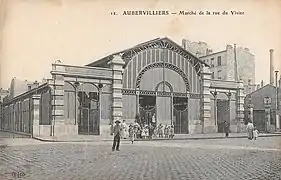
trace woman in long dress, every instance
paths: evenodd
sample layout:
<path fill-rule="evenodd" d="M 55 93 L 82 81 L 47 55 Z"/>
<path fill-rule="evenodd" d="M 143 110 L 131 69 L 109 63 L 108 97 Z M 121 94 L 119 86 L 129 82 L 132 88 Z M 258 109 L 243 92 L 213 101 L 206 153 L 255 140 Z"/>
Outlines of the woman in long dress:
<path fill-rule="evenodd" d="M 133 125 L 130 125 L 129 128 L 129 136 L 132 143 L 133 145 L 135 138 L 135 134 Z"/>
<path fill-rule="evenodd" d="M 121 137 L 122 139 L 126 139 L 128 136 L 128 127 L 126 123 L 125 124 L 125 120 L 123 120 L 123 123 L 121 125 L 121 129 L 122 129 L 121 133 Z"/>

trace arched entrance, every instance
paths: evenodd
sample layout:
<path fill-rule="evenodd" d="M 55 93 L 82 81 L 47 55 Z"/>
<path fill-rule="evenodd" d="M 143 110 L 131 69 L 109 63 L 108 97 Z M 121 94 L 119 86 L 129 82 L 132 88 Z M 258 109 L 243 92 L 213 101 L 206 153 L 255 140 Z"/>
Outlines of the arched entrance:
<path fill-rule="evenodd" d="M 172 112 L 172 96 L 173 90 L 171 84 L 165 81 L 162 81 L 164 82 L 160 82 L 156 87 L 155 90 L 157 94 L 156 97 L 156 103 L 157 111 L 156 116 L 159 123 L 165 126 L 166 125 L 171 125 L 173 124 L 172 117 L 173 117 Z"/>
<path fill-rule="evenodd" d="M 146 66 L 143 71 L 141 71 L 137 77 L 136 85 L 137 89 L 137 94 L 138 110 L 142 124 L 151 124 L 157 127 L 159 124 L 166 125 L 174 125 L 176 135 L 177 134 L 183 134 L 188 133 L 188 98 L 187 98 L 189 87 L 188 83 L 187 78 L 183 72 L 179 69 L 173 65 L 169 64 L 167 65 L 159 63 L 155 63 L 157 64 Z"/>

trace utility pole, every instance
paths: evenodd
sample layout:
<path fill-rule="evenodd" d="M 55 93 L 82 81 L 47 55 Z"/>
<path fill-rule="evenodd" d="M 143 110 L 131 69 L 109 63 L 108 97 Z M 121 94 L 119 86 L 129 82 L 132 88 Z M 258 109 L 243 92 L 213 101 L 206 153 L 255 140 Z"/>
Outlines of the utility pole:
<path fill-rule="evenodd" d="M 280 128 L 279 113 L 279 109 L 278 104 L 279 106 L 278 99 L 279 101 L 278 96 L 278 75 L 279 71 L 276 70 L 275 73 L 275 79 L 276 83 L 275 81 L 276 91 L 276 97 L 275 102 L 276 100 L 275 104 L 276 108 L 275 107 L 276 122 L 276 129 L 279 130 Z"/>

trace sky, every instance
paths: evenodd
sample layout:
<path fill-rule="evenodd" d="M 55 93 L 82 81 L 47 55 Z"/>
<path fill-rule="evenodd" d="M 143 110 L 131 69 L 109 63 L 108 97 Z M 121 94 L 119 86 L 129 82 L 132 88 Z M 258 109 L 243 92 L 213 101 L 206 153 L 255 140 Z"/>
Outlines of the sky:
<path fill-rule="evenodd" d="M 274 49 L 274 62 L 275 68 L 281 70 L 281 0 L 238 0 L 234 1 L 226 0 L 172 0 L 145 0 L 139 1 L 123 0 L 19 0 L 2 0 L 0 18 L 1 25 L 0 38 L 0 87 L 9 88 L 12 77 L 24 80 L 40 81 L 44 78 L 50 78 L 51 64 L 59 58 L 64 64 L 85 65 L 114 52 L 122 50 L 143 42 L 159 37 L 169 37 L 180 45 L 183 38 L 193 41 L 203 41 L 208 43 L 214 51 L 224 50 L 227 44 L 234 44 L 249 48 L 256 58 L 256 82 L 264 81 L 269 83 L 269 49 Z M 121 16 L 123 10 L 166 10 L 170 12 L 189 11 L 196 11 L 197 15 L 189 15 L 183 16 L 178 15 L 160 16 Z M 199 15 L 199 11 L 219 12 L 242 11 L 245 15 Z M 114 16 L 109 13 L 115 11 L 118 15 Z"/>

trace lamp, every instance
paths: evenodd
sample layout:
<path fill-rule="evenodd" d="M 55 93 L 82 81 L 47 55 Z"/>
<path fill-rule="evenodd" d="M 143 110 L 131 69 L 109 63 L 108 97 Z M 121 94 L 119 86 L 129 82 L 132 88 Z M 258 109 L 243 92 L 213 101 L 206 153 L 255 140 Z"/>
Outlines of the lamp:
<path fill-rule="evenodd" d="M 98 84 L 98 88 L 102 89 L 101 88 L 104 86 L 102 85 L 104 84 L 100 83 Z"/>
<path fill-rule="evenodd" d="M 77 78 L 76 76 L 76 81 L 74 83 L 75 88 L 77 88 L 80 84 L 77 79 Z"/>

